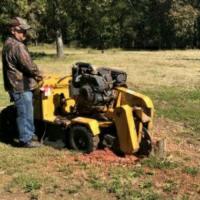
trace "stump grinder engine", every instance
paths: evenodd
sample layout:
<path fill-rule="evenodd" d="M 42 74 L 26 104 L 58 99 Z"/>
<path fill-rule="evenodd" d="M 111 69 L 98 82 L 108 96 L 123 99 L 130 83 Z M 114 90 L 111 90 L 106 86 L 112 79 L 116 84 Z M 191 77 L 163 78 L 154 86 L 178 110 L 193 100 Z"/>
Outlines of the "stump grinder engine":
<path fill-rule="evenodd" d="M 36 123 L 36 133 L 43 139 L 50 137 L 47 130 L 44 136 L 41 132 L 40 128 L 43 123 L 62 127 L 64 138 L 64 142 L 72 149 L 88 153 L 92 152 L 96 148 L 108 147 L 118 152 L 126 154 L 131 154 L 136 153 L 145 155 L 149 154 L 152 148 L 151 143 L 151 136 L 149 131 L 152 126 L 153 114 L 154 110 L 152 101 L 146 96 L 129 89 L 126 84 L 127 76 L 125 72 L 104 67 L 95 69 L 93 66 L 87 63 L 76 63 L 72 68 L 72 75 L 65 76 L 61 78 L 53 76 L 46 77 L 41 88 L 36 91 L 34 95 L 34 115 Z M 6 114 L 6 109 L 1 112 Z M 7 118 L 8 125 L 11 123 Z"/>
<path fill-rule="evenodd" d="M 105 108 L 109 108 L 114 102 L 116 98 L 114 88 L 118 86 L 126 86 L 126 80 L 127 76 L 125 72 L 110 69 L 106 68 L 100 68 L 96 70 L 89 64 L 81 63 L 77 63 L 72 69 L 72 79 L 71 92 L 71 96 L 73 96 L 76 101 L 77 111 L 80 113 L 84 114 L 88 113 L 88 115 L 94 115 L 95 113 L 100 114 Z"/>

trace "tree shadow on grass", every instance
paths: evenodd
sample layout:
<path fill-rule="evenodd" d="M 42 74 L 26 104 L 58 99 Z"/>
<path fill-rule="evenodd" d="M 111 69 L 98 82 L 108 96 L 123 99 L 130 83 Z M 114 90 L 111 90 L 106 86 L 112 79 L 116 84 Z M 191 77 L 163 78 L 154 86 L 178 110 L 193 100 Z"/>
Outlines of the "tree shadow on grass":
<path fill-rule="evenodd" d="M 16 111 L 13 105 L 10 105 L 0 111 L 0 141 L 4 143 L 9 144 L 15 147 L 18 145 L 18 142 L 14 139 L 18 138 L 18 133 L 16 125 Z"/>
<path fill-rule="evenodd" d="M 16 117 L 16 110 L 14 106 L 10 105 L 0 111 L 0 142 L 10 145 L 14 147 L 20 147 L 19 142 L 19 134 L 17 130 Z M 49 124 L 43 123 L 36 123 L 38 121 L 35 121 L 35 126 L 36 129 L 35 134 L 36 134 L 33 140 L 37 142 L 37 140 L 45 145 L 53 147 L 56 149 L 61 149 L 65 147 L 66 147 L 65 140 L 65 131 L 62 127 Z"/>
<path fill-rule="evenodd" d="M 5 144 L 10 145 L 14 147 L 19 147 L 19 143 L 17 138 L 15 137 L 12 136 L 14 135 L 9 135 L 6 131 L 6 134 L 4 131 L 0 130 L 0 142 L 4 143 Z"/>
<path fill-rule="evenodd" d="M 43 58 L 58 59 L 60 58 L 58 58 L 56 53 L 48 53 L 48 54 L 44 52 L 30 52 L 31 58 L 34 60 L 38 60 Z M 72 55 L 76 55 L 74 54 L 69 54 L 65 53 L 64 56 L 64 58 L 70 55 L 71 56 Z"/>
<path fill-rule="evenodd" d="M 167 60 L 173 60 L 178 61 L 176 60 L 185 61 L 200 61 L 200 59 L 198 58 L 170 58 Z"/>
<path fill-rule="evenodd" d="M 46 58 L 55 58 L 56 56 L 56 54 L 50 53 L 52 54 L 48 54 L 44 52 L 30 52 L 31 58 L 34 60 L 40 59 L 45 57 Z"/>

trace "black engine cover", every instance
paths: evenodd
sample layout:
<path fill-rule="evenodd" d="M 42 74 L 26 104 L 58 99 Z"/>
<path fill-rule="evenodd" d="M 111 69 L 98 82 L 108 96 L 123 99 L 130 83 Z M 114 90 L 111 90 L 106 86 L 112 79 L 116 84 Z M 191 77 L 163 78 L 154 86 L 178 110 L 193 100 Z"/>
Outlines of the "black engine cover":
<path fill-rule="evenodd" d="M 121 71 L 109 69 L 110 68 L 100 68 L 96 70 L 89 64 L 87 63 L 76 63 L 72 69 L 72 78 L 73 76 L 72 83 L 72 94 L 76 99 L 78 104 L 80 104 L 86 106 L 100 106 L 109 105 L 115 97 L 114 96 L 114 87 L 119 86 L 125 85 L 126 83 L 126 77 L 127 79 L 126 73 Z"/>

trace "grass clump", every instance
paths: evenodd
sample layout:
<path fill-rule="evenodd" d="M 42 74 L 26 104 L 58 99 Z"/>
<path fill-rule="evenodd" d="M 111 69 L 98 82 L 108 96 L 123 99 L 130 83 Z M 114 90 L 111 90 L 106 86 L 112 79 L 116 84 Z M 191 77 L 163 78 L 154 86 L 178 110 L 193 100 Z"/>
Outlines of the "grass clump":
<path fill-rule="evenodd" d="M 135 190 L 133 186 L 129 180 L 122 179 L 121 177 L 113 177 L 109 182 L 107 186 L 107 190 L 109 193 L 113 193 L 117 198 L 118 199 L 122 199 L 126 200 L 133 199 L 137 199 L 141 198 L 142 194 L 141 194 L 140 190 Z"/>
<path fill-rule="evenodd" d="M 93 188 L 96 189 L 100 190 L 105 188 L 106 183 L 102 180 L 101 179 L 101 178 L 96 175 L 92 174 L 89 176 L 89 177 L 88 181 Z"/>
<path fill-rule="evenodd" d="M 145 181 L 140 184 L 140 188 L 143 189 L 147 189 L 152 187 L 153 185 L 151 181 L 147 180 L 148 181 Z"/>
<path fill-rule="evenodd" d="M 29 192 L 27 193 L 32 192 L 38 190 L 42 187 L 42 184 L 41 184 L 39 179 L 31 175 L 28 175 L 22 174 L 14 178 L 13 179 L 6 187 L 6 191 L 12 191 L 13 188 L 17 188 L 19 187 L 25 191 L 23 192 Z"/>
<path fill-rule="evenodd" d="M 174 169 L 178 167 L 178 163 L 169 161 L 170 160 L 162 159 L 158 158 L 154 156 L 152 156 L 146 159 L 142 160 L 142 164 L 145 166 L 149 167 L 150 168 L 165 169 Z"/>
<path fill-rule="evenodd" d="M 195 167 L 185 167 L 182 171 L 187 174 L 194 176 L 196 176 L 199 172 L 199 168 Z"/>
<path fill-rule="evenodd" d="M 145 180 L 141 182 L 140 178 L 144 175 L 144 172 L 142 168 L 134 167 L 135 168 L 130 167 L 126 168 L 122 167 L 111 167 L 109 170 L 107 175 L 91 174 L 87 180 L 92 188 L 113 194 L 117 199 L 122 200 L 155 200 L 160 199 L 159 195 L 152 190 L 153 186 L 152 182 L 148 180 L 148 181 Z"/>
<path fill-rule="evenodd" d="M 161 198 L 159 194 L 155 193 L 152 189 L 153 186 L 151 181 L 147 180 L 148 181 L 145 180 L 141 182 L 140 177 L 144 175 L 143 169 L 139 168 L 135 168 L 137 169 L 132 168 L 128 169 L 122 168 L 114 168 L 110 173 L 109 181 L 108 182 L 106 187 L 107 191 L 107 192 L 112 193 L 116 196 L 117 199 L 130 200 L 156 200 Z"/>
<path fill-rule="evenodd" d="M 65 192 L 69 194 L 75 194 L 79 193 L 82 188 L 82 185 L 79 183 L 74 184 L 76 183 L 74 183 L 68 186 L 68 187 L 64 189 Z"/>
<path fill-rule="evenodd" d="M 164 186 L 163 190 L 164 192 L 168 192 L 169 193 L 174 191 L 174 189 L 175 191 L 177 187 L 177 183 L 176 183 L 172 180 L 167 180 Z"/>
<path fill-rule="evenodd" d="M 68 164 L 67 165 L 63 165 L 59 167 L 58 168 L 58 172 L 60 172 L 66 176 L 68 176 L 73 175 L 73 171 L 72 167 Z"/>

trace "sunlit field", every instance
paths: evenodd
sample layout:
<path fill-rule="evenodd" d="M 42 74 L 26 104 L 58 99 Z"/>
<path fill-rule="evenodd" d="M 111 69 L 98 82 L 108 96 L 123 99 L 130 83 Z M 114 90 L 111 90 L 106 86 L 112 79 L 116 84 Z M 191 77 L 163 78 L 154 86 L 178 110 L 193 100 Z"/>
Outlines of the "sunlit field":
<path fill-rule="evenodd" d="M 39 149 L 22 149 L 0 142 L 0 199 L 8 200 L 16 198 L 17 200 L 28 199 L 107 199 L 139 200 L 170 199 L 184 200 L 188 199 L 195 200 L 199 200 L 200 190 L 200 148 L 200 50 L 148 51 L 125 51 L 118 49 L 112 49 L 102 52 L 98 50 L 86 49 L 71 49 L 65 48 L 65 56 L 59 60 L 56 56 L 56 52 L 54 47 L 50 45 L 44 45 L 36 47 L 29 47 L 34 60 L 42 71 L 44 76 L 49 76 L 56 74 L 61 77 L 71 73 L 71 68 L 74 63 L 81 61 L 90 63 L 97 67 L 108 67 L 120 69 L 126 71 L 128 75 L 128 86 L 134 90 L 146 94 L 153 100 L 156 111 L 153 132 L 156 138 L 166 138 L 167 142 L 167 155 L 165 159 L 160 159 L 152 156 L 141 160 L 135 165 L 128 166 L 120 165 L 111 165 L 86 163 L 79 160 L 75 159 L 78 153 L 63 149 L 59 150 L 52 147 L 45 146 Z M 3 88 L 2 72 L 0 70 L 0 109 L 9 104 L 9 99 Z"/>

